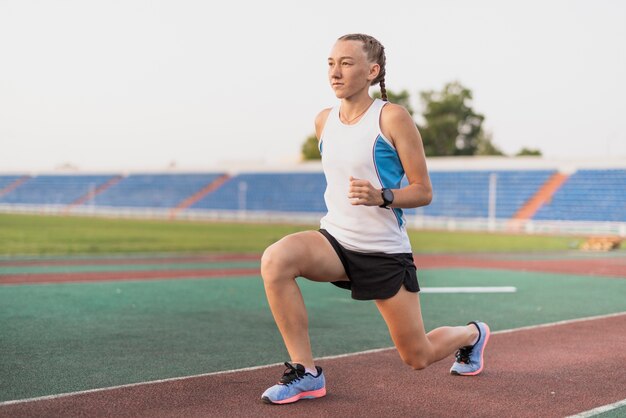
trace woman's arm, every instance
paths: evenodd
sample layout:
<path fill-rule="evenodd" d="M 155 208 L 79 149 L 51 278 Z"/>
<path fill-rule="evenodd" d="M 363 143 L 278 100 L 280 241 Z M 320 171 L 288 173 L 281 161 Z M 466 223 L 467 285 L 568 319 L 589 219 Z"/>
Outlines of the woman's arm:
<path fill-rule="evenodd" d="M 393 189 L 394 199 L 390 207 L 411 208 L 428 205 L 432 199 L 432 188 L 428 174 L 422 140 L 418 130 L 408 111 L 401 106 L 389 102 L 382 110 L 380 122 L 382 133 L 394 144 L 410 185 L 400 189 Z M 381 189 L 374 188 L 369 181 L 350 178 L 350 188 L 349 197 L 354 205 L 377 206 L 383 204 Z"/>
<path fill-rule="evenodd" d="M 323 110 L 316 116 L 315 121 L 315 126 L 316 136 L 319 142 L 321 138 L 326 121 L 331 110 L 331 108 L 328 108 Z"/>

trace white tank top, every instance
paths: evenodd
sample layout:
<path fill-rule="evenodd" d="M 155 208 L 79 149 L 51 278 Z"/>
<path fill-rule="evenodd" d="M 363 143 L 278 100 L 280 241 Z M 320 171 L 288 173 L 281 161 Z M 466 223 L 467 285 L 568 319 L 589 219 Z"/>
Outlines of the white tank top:
<path fill-rule="evenodd" d="M 321 220 L 321 228 L 326 229 L 341 245 L 350 250 L 362 252 L 407 253 L 412 252 L 405 225 L 405 220 L 402 210 L 398 208 L 386 209 L 375 206 L 352 205 L 348 196 L 350 177 L 367 180 L 376 188 L 399 189 L 404 172 L 396 149 L 382 133 L 380 127 L 380 115 L 383 107 L 387 102 L 376 99 L 360 120 L 352 125 L 347 125 L 339 120 L 339 104 L 332 109 L 329 114 L 320 139 L 320 151 L 322 155 L 322 164 L 327 183 L 327 187 L 324 196 L 328 212 Z"/>

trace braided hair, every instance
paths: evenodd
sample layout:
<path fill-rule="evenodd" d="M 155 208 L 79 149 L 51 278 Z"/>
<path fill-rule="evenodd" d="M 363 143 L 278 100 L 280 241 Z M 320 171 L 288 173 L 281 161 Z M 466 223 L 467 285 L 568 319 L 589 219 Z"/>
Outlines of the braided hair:
<path fill-rule="evenodd" d="M 386 61 L 384 46 L 376 39 L 370 35 L 355 33 L 357 34 L 348 34 L 340 37 L 338 40 L 355 40 L 363 43 L 363 48 L 367 56 L 369 62 L 374 62 L 378 64 L 380 68 L 379 74 L 371 83 L 371 85 L 379 84 L 380 86 L 382 100 L 387 101 L 387 94 L 385 84 L 386 67 L 385 69 Z"/>

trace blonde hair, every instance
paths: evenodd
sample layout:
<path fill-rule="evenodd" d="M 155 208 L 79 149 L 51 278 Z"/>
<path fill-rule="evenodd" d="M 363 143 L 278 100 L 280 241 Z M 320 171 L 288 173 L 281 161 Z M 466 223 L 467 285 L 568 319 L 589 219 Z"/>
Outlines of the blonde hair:
<path fill-rule="evenodd" d="M 386 60 L 384 46 L 375 38 L 369 35 L 356 33 L 357 34 L 348 34 L 340 37 L 338 40 L 355 40 L 363 43 L 363 49 L 367 56 L 369 62 L 373 62 L 378 64 L 380 68 L 380 72 L 376 78 L 372 80 L 371 85 L 380 84 L 381 96 L 382 100 L 387 101 L 387 94 L 385 86 L 385 82 L 386 68 L 385 70 Z"/>

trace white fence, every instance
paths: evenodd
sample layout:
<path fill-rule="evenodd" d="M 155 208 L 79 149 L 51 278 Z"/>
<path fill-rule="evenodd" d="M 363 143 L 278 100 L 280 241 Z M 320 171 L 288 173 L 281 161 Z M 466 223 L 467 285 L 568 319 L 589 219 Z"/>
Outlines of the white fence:
<path fill-rule="evenodd" d="M 153 219 L 171 219 L 182 220 L 265 223 L 295 223 L 317 225 L 324 213 L 252 211 L 242 210 L 185 210 L 177 212 L 167 208 L 148 208 L 85 206 L 77 206 L 70 209 L 65 205 L 32 205 L 0 204 L 0 213 L 14 213 L 48 215 L 92 216 L 97 217 Z M 626 237 L 626 223 L 622 222 L 566 221 L 550 221 L 536 220 L 518 221 L 507 219 L 485 218 L 458 218 L 426 216 L 419 214 L 407 216 L 407 226 L 411 229 L 446 230 L 451 231 L 483 231 L 534 234 L 610 235 Z"/>

